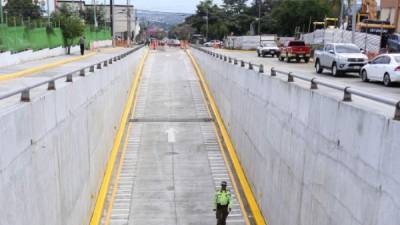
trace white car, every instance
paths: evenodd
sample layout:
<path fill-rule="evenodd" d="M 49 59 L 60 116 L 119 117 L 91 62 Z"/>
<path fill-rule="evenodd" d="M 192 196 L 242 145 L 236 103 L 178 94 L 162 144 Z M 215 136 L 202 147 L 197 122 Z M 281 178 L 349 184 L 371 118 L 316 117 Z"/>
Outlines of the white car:
<path fill-rule="evenodd" d="M 207 42 L 202 45 L 205 47 L 211 47 L 214 45 L 210 42 Z"/>
<path fill-rule="evenodd" d="M 361 69 L 360 75 L 362 80 L 366 82 L 371 81 L 382 81 L 385 86 L 390 86 L 392 82 L 400 82 L 400 54 L 383 54 L 376 57 Z"/>
<path fill-rule="evenodd" d="M 263 41 L 260 46 L 256 49 L 258 57 L 265 57 L 265 55 L 271 55 L 272 57 L 277 56 L 278 58 L 280 54 L 280 50 L 276 43 L 273 41 Z"/>

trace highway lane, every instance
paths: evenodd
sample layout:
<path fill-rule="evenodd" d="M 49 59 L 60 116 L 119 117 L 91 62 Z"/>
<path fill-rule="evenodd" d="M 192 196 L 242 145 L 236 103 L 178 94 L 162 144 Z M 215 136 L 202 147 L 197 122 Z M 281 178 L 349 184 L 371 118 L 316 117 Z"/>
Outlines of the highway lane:
<path fill-rule="evenodd" d="M 386 87 L 380 82 L 372 82 L 368 83 L 362 82 L 358 74 L 354 73 L 350 73 L 339 77 L 333 77 L 328 70 L 324 70 L 324 74 L 317 74 L 315 71 L 313 62 L 307 63 L 302 62 L 300 63 L 290 62 L 292 63 L 282 62 L 277 59 L 279 58 L 273 58 L 269 56 L 264 58 L 258 57 L 255 51 L 240 51 L 219 49 L 209 48 L 205 48 L 214 52 L 242 60 L 251 62 L 255 64 L 263 64 L 265 71 L 269 72 L 272 67 L 274 68 L 307 76 L 321 78 L 337 84 L 345 86 L 349 86 L 378 95 L 392 98 L 400 100 L 400 84 L 396 84 L 391 87 Z"/>

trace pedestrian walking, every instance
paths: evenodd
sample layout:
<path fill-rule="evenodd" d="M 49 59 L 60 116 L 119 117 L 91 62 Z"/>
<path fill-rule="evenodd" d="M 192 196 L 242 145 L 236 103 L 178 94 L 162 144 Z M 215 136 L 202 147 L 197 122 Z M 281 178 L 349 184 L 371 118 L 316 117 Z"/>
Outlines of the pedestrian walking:
<path fill-rule="evenodd" d="M 231 211 L 233 202 L 232 201 L 232 197 L 230 192 L 227 188 L 227 182 L 222 180 L 221 185 L 221 189 L 217 190 L 214 196 L 213 203 L 214 208 L 213 209 L 216 213 L 217 225 L 226 225 L 226 220 L 228 215 Z"/>
<path fill-rule="evenodd" d="M 84 47 L 85 43 L 85 37 L 83 36 L 81 36 L 79 41 L 80 47 L 81 56 L 82 55 L 84 55 L 85 45 Z"/>

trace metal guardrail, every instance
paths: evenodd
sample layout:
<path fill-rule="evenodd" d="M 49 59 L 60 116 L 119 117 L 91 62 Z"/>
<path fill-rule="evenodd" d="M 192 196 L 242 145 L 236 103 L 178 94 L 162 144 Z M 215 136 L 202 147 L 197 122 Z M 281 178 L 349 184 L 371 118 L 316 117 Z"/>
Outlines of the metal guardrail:
<path fill-rule="evenodd" d="M 273 68 L 271 67 L 270 76 L 274 77 L 278 75 L 287 76 L 287 82 L 294 82 L 295 78 L 306 82 L 310 82 L 310 90 L 316 90 L 320 86 L 322 86 L 343 92 L 343 96 L 342 101 L 347 102 L 352 102 L 352 95 L 356 96 L 380 103 L 395 107 L 395 110 L 393 120 L 400 120 L 400 101 L 391 98 L 378 96 L 349 86 L 343 86 L 325 81 L 314 77 L 309 77 Z M 250 70 L 254 70 L 254 67 L 258 67 L 258 73 L 264 73 L 264 66 L 261 64 L 257 65 L 252 63 L 241 60 L 210 51 L 197 46 L 191 46 L 191 47 L 214 57 L 223 61 L 235 65 L 239 65 L 239 61 L 241 67 L 246 67 Z"/>
<path fill-rule="evenodd" d="M 86 71 L 90 72 L 94 72 L 96 67 L 97 71 L 98 70 L 122 59 L 143 47 L 143 45 L 126 52 L 109 58 L 104 60 L 98 60 L 97 62 L 84 67 L 80 67 L 80 68 L 70 72 L 54 76 L 50 78 L 43 81 L 37 82 L 33 84 L 26 87 L 22 87 L 0 95 L 0 100 L 2 100 L 16 95 L 21 94 L 20 100 L 23 102 L 30 102 L 31 98 L 30 97 L 30 91 L 33 89 L 47 84 L 48 86 L 47 90 L 56 90 L 56 81 L 61 79 L 65 79 L 65 82 L 73 82 L 74 75 L 83 77 L 86 76 Z"/>

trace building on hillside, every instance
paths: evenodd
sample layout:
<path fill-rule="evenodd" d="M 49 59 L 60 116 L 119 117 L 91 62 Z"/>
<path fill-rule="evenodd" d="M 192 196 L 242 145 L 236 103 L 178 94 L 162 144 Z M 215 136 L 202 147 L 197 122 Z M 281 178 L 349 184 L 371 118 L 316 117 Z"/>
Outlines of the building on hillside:
<path fill-rule="evenodd" d="M 138 29 L 138 21 L 136 15 L 136 11 L 133 5 L 113 5 L 114 21 L 114 37 L 116 38 L 127 39 L 128 33 L 130 31 L 130 36 L 133 41 L 137 33 L 136 29 Z M 57 7 L 59 7 L 63 4 L 67 4 L 71 7 L 78 12 L 79 10 L 83 10 L 86 8 L 92 8 L 95 6 L 92 4 L 87 4 L 83 1 L 79 0 L 57 0 Z M 107 26 L 110 26 L 111 22 L 110 15 L 110 5 L 104 4 L 97 4 L 95 8 L 99 8 L 103 9 L 106 23 Z"/>
<path fill-rule="evenodd" d="M 399 17 L 400 11 L 400 0 L 381 0 L 381 13 L 380 18 L 381 20 L 390 21 L 396 28 L 396 32 L 400 32 L 400 15 Z"/>

